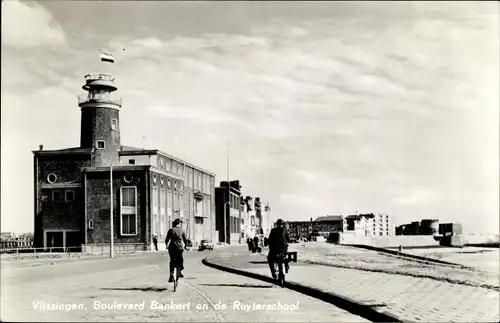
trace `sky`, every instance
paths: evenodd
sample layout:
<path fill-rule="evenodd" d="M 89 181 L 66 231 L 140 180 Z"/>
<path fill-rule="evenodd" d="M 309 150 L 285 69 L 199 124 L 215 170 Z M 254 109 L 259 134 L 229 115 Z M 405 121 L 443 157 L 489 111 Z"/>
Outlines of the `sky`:
<path fill-rule="evenodd" d="M 119 88 L 115 94 L 124 98 L 120 116 L 121 140 L 124 145 L 159 149 L 217 174 L 216 183 L 227 179 L 226 155 L 230 157 L 229 178 L 241 180 L 243 194 L 267 200 L 275 216 L 288 220 L 304 220 L 326 215 L 347 215 L 357 212 L 391 214 L 397 225 L 428 218 L 461 223 L 467 233 L 499 233 L 499 10 L 496 2 L 223 2 L 45 1 L 37 3 L 8 0 L 2 2 L 1 85 L 1 231 L 33 231 L 33 152 L 42 143 L 47 150 L 79 146 L 80 112 L 76 101 L 88 72 L 112 72 Z M 116 64 L 101 64 L 97 48 L 114 53 Z"/>

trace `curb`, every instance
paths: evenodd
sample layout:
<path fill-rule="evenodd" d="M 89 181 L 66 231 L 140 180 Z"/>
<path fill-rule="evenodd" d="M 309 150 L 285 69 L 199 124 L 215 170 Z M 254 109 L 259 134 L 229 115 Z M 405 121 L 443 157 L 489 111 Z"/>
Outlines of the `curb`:
<path fill-rule="evenodd" d="M 384 248 L 371 246 L 367 245 L 359 245 L 351 244 L 346 246 L 370 250 L 393 255 L 405 258 L 422 261 L 429 263 L 431 263 L 448 266 L 469 269 L 472 267 L 463 266 L 465 265 L 444 261 L 432 258 L 429 258 L 397 251 L 392 250 Z"/>
<path fill-rule="evenodd" d="M 360 303 L 349 298 L 332 293 L 322 291 L 318 289 L 305 285 L 292 282 L 285 282 L 287 288 L 326 302 L 338 307 L 351 313 L 352 314 L 357 315 L 373 322 L 407 322 L 389 313 L 375 310 L 370 306 Z M 218 264 L 210 261 L 210 257 L 207 257 L 202 260 L 203 264 L 209 267 L 235 274 L 264 281 L 273 284 L 277 283 L 272 278 L 259 274 L 238 269 L 231 267 Z"/>

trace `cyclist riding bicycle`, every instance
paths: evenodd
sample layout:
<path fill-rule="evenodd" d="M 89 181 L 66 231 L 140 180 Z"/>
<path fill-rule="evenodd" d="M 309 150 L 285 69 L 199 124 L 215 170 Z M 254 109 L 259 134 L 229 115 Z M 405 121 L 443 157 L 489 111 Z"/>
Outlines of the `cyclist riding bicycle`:
<path fill-rule="evenodd" d="M 182 271 L 184 269 L 183 262 L 183 249 L 187 250 L 187 246 L 188 242 L 184 231 L 181 227 L 182 220 L 176 218 L 173 222 L 173 227 L 168 231 L 165 242 L 170 258 L 170 273 L 169 282 L 174 282 L 174 272 L 177 264 L 180 269 L 179 277 L 183 278 Z"/>
<path fill-rule="evenodd" d="M 273 278 L 277 280 L 277 276 L 275 268 L 275 263 L 277 259 L 278 254 L 288 252 L 288 243 L 290 240 L 288 232 L 284 226 L 284 222 L 282 219 L 278 219 L 276 223 L 276 228 L 271 229 L 268 240 L 269 247 L 268 260 L 269 267 Z"/>

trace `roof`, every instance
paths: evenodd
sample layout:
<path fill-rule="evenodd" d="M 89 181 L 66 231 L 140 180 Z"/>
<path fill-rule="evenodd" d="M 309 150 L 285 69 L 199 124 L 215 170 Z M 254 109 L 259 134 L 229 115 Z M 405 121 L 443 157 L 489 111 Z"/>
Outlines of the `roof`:
<path fill-rule="evenodd" d="M 211 175 L 215 177 L 215 173 L 206 170 L 181 159 L 168 154 L 161 151 L 157 149 L 146 149 L 129 146 L 122 145 L 121 148 L 120 154 L 125 155 L 137 155 L 154 154 L 158 154 L 168 158 L 171 158 L 176 161 L 186 165 L 194 168 L 207 174 Z"/>
<path fill-rule="evenodd" d="M 327 216 L 324 216 L 316 218 L 314 221 L 318 222 L 335 221 L 342 221 L 343 219 L 343 217 L 339 215 L 331 215 Z"/>
<path fill-rule="evenodd" d="M 115 165 L 117 166 L 113 166 L 113 171 L 127 171 L 142 170 L 146 170 L 151 166 L 147 165 Z M 109 172 L 111 167 L 107 166 L 100 166 L 98 167 L 81 167 L 82 171 L 87 172 Z"/>
<path fill-rule="evenodd" d="M 129 146 L 122 145 L 121 147 L 121 151 L 141 151 L 145 150 L 144 148 L 140 148 Z"/>
<path fill-rule="evenodd" d="M 91 148 L 86 148 L 75 147 L 71 148 L 67 148 L 55 150 L 39 150 L 31 151 L 35 154 L 53 155 L 64 154 L 91 154 L 92 150 Z"/>
<path fill-rule="evenodd" d="M 361 219 L 361 217 L 369 218 L 373 218 L 376 216 L 372 213 L 368 213 L 370 214 L 361 214 L 349 215 L 345 218 L 348 219 Z"/>

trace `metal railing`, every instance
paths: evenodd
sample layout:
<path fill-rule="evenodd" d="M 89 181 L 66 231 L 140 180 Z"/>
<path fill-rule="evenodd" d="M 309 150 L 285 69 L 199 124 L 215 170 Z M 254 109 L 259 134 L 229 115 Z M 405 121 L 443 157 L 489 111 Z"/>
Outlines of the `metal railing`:
<path fill-rule="evenodd" d="M 29 248 L 6 248 L 0 250 L 2 259 L 14 259 L 18 260 L 35 259 L 43 259 L 68 258 L 86 256 L 105 256 L 109 255 L 109 243 L 104 243 L 102 244 L 96 244 L 65 247 L 51 247 Z M 118 255 L 129 254 L 141 251 L 147 251 L 148 244 L 142 243 L 119 243 L 114 245 L 114 254 Z"/>
<path fill-rule="evenodd" d="M 7 249 L 20 249 L 33 248 L 33 239 L 16 239 L 18 240 L 14 240 L 0 241 L 0 250 Z"/>
<path fill-rule="evenodd" d="M 78 103 L 79 105 L 83 103 L 111 103 L 120 106 L 122 106 L 122 98 L 115 99 L 107 98 L 109 99 L 101 98 L 96 98 L 88 97 L 90 96 L 86 93 L 87 94 L 82 94 L 78 96 Z"/>
<path fill-rule="evenodd" d="M 87 74 L 85 77 L 86 82 L 90 82 L 96 80 L 102 80 L 107 81 L 114 82 L 115 78 L 112 76 L 108 74 L 102 73 L 97 73 L 95 74 Z"/>

